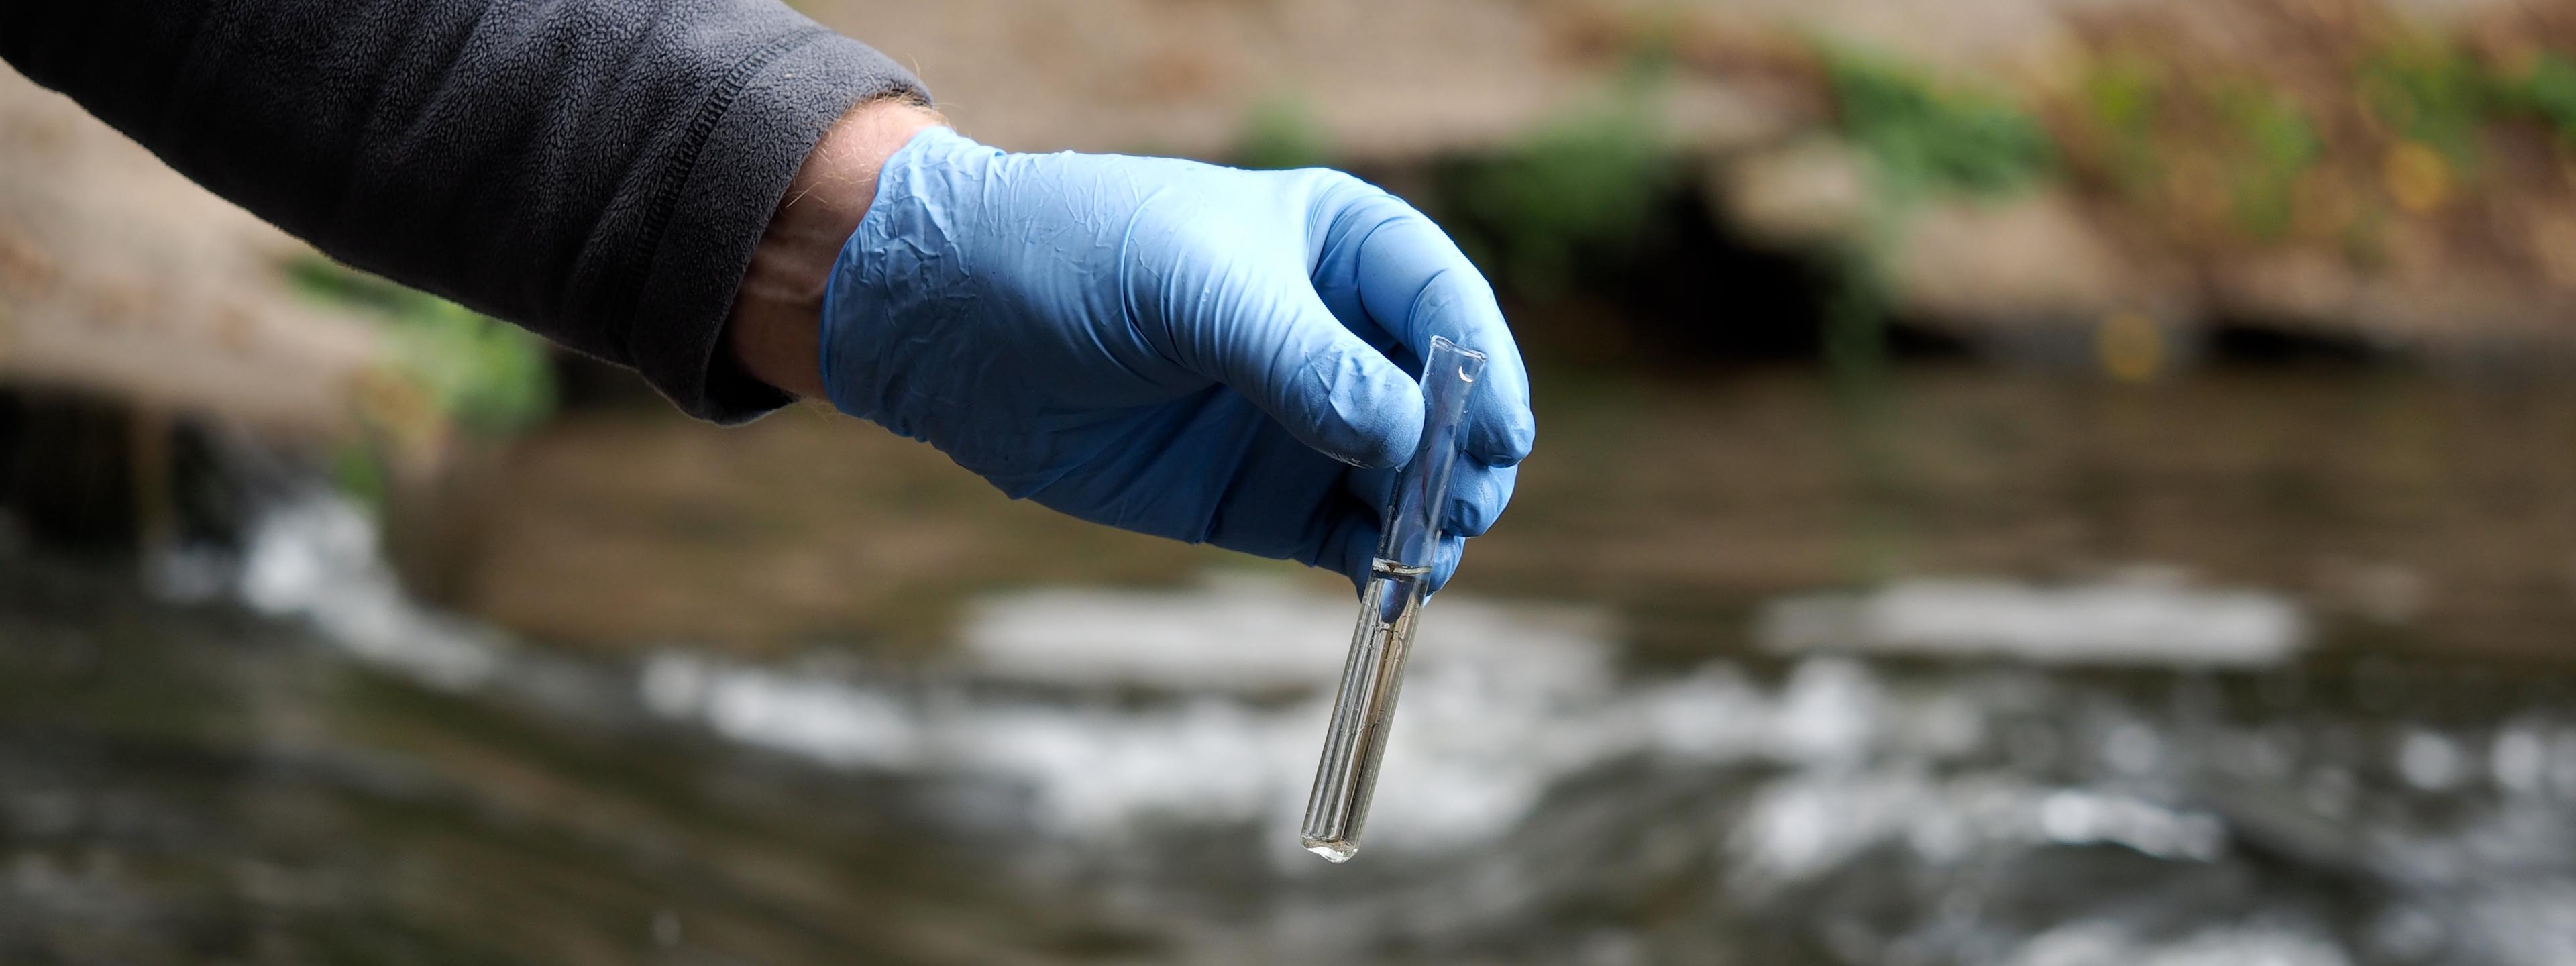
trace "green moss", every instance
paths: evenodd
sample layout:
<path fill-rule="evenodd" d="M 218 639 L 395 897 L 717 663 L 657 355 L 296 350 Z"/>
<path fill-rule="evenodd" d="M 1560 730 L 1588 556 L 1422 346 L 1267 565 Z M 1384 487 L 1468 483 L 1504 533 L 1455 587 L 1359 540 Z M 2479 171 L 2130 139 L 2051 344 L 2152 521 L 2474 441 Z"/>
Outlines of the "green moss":
<path fill-rule="evenodd" d="M 2093 64 L 2084 75 L 2077 90 L 2077 105 L 2098 143 L 2107 175 L 2118 189 L 2134 193 L 2150 188 L 2162 174 L 2162 165 L 2154 143 L 2157 120 L 2167 98 L 2165 76 L 2159 64 L 2140 57 L 2124 57 Z"/>
<path fill-rule="evenodd" d="M 2535 116 L 2548 125 L 2563 145 L 2576 149 L 2576 59 L 2554 52 L 2541 55 L 2525 76 L 2504 82 L 2507 95 L 2504 101 L 2517 109 Z"/>
<path fill-rule="evenodd" d="M 366 442 L 350 441 L 335 447 L 331 455 L 331 474 L 335 487 L 343 494 L 369 508 L 380 511 L 385 507 L 390 493 L 389 476 L 378 448 Z"/>
<path fill-rule="evenodd" d="M 553 376 L 543 341 L 523 330 L 445 300 L 313 255 L 292 259 L 284 268 L 290 280 L 305 292 L 323 300 L 363 310 L 386 323 L 399 373 L 419 386 L 446 416 L 466 431 L 499 437 L 527 429 L 551 414 L 555 399 Z"/>
<path fill-rule="evenodd" d="M 2370 54 L 2360 66 L 2356 78 L 2363 100 L 2374 116 L 2399 137 L 2421 142 L 2443 153 L 2454 166 L 2465 169 L 2476 160 L 2479 129 L 2499 105 L 2498 86 L 2488 70 L 2467 53 L 2448 44 L 2426 41 L 2410 41 L 2388 45 Z"/>
<path fill-rule="evenodd" d="M 442 300 L 431 312 L 396 330 L 412 375 L 426 386 L 442 408 L 464 429 L 488 435 L 508 435 L 533 426 L 553 411 L 554 397 L 551 369 L 545 357 L 543 343 L 522 330 Z"/>
<path fill-rule="evenodd" d="M 1830 50 L 1823 59 L 1841 133 L 1871 159 L 1886 189 L 1900 198 L 1923 194 L 1998 194 L 2021 188 L 2054 168 L 2054 143 L 2036 118 L 2010 99 L 1980 88 L 1942 84 L 1889 60 Z"/>
<path fill-rule="evenodd" d="M 2211 89 L 2210 104 L 2223 127 L 2229 178 L 2230 214 L 2236 229 L 2258 239 L 2275 239 L 2289 230 L 2296 212 L 2296 186 L 2303 173 L 2319 159 L 2324 145 L 2313 124 L 2298 104 L 2284 93 L 2250 82 L 2220 83 Z"/>
<path fill-rule="evenodd" d="M 1615 255 L 1635 249 L 1651 222 L 1655 208 L 1677 184 L 1682 169 L 1647 100 L 1639 96 L 1622 96 L 1602 105 L 1564 116 L 1540 127 L 1519 144 L 1492 157 L 1465 163 L 1454 178 L 1456 200 L 1478 227 L 1470 243 L 1490 266 L 1509 273 L 1518 288 L 1543 295 L 1562 290 L 1579 255 Z"/>
<path fill-rule="evenodd" d="M 2563 144 L 2576 149 L 2576 59 L 2557 51 L 2543 52 L 2518 73 L 2485 63 L 2455 46 L 2425 40 L 2392 45 L 2375 53 L 2361 66 L 2358 83 L 2369 110 L 2399 137 L 2422 142 L 2438 150 L 2457 169 L 2470 172 L 2478 161 L 2480 132 L 2487 124 L 2531 120 L 2544 126 Z"/>

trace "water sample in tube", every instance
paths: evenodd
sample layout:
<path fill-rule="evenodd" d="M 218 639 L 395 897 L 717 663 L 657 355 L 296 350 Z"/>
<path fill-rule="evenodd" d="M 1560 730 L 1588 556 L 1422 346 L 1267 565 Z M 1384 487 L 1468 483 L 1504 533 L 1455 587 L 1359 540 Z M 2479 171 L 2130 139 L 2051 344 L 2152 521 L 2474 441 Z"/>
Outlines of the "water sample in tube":
<path fill-rule="evenodd" d="M 1413 634 L 1437 553 L 1450 479 L 1474 385 L 1486 361 L 1486 355 L 1434 336 L 1420 382 L 1425 399 L 1425 423 L 1415 455 L 1399 471 L 1385 516 L 1382 540 L 1362 594 L 1361 609 L 1300 834 L 1305 848 L 1334 863 L 1347 862 L 1356 852 L 1383 755 Z"/>

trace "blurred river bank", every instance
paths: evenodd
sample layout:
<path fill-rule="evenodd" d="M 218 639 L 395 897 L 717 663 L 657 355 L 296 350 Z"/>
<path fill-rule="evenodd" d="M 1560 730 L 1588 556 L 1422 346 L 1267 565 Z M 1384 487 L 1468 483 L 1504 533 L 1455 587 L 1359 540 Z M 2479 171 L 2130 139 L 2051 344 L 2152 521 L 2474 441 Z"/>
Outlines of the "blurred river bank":
<path fill-rule="evenodd" d="M 2567 366 L 2576 352 L 2576 54 L 2576 4 L 2456 0 L 2231 0 L 2197 5 L 2107 0 L 1840 0 L 1830 3 L 1443 0 L 1396 14 L 1344 0 L 1267 4 L 908 4 L 814 0 L 807 12 L 896 52 L 924 74 L 961 130 L 1010 149 L 1154 152 L 1257 167 L 1341 166 L 1383 183 L 1441 221 L 1516 306 L 1522 339 L 1541 355 L 1616 368 L 1682 359 L 1814 357 L 1882 343 L 1891 327 L 1992 355 L 2070 352 L 2119 381 L 2187 368 L 2236 331 L 2488 367 Z M 0 238 L 0 378 L 300 436 L 376 434 L 412 464 L 443 461 L 450 422 L 505 436 L 544 416 L 543 350 L 473 311 L 349 273 L 191 185 L 67 101 L 13 76 L 0 81 L 1 169 Z"/>

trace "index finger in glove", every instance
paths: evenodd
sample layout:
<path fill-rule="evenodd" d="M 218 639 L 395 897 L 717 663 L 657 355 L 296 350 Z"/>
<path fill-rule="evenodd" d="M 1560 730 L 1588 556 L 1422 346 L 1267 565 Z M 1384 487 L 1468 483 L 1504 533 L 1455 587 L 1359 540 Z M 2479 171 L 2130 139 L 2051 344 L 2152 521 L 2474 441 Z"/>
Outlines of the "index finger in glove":
<path fill-rule="evenodd" d="M 1534 442 L 1535 426 L 1526 368 L 1490 286 L 1454 243 L 1427 217 L 1399 199 L 1355 180 L 1333 195 L 1346 199 L 1332 209 L 1315 271 L 1315 283 L 1325 302 L 1346 325 L 1358 326 L 1353 311 L 1365 312 L 1366 321 L 1420 358 L 1436 335 L 1486 354 L 1489 358 L 1473 401 L 1463 448 L 1468 455 L 1488 466 L 1511 466 L 1526 458 Z"/>

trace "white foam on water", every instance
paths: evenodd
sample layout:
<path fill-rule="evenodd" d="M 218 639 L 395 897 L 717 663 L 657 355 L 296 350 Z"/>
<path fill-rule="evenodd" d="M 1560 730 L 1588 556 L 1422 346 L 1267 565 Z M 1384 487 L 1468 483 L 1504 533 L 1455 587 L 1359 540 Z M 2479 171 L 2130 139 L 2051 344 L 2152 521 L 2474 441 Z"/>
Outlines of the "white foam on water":
<path fill-rule="evenodd" d="M 1195 591 L 1044 591 L 983 602 L 971 610 L 959 677 L 1072 691 L 1063 703 L 962 688 L 932 700 L 671 651 L 648 659 L 637 685 L 645 706 L 666 717 L 700 720 L 720 735 L 835 765 L 995 776 L 1024 782 L 1032 789 L 1036 824 L 1072 838 L 1111 840 L 1158 821 L 1259 822 L 1292 843 L 1329 711 L 1324 686 L 1339 669 L 1357 604 L 1283 583 L 1234 578 Z M 1550 784 L 1570 771 L 1650 746 L 1648 716 L 1680 717 L 1654 703 L 1623 703 L 1610 671 L 1607 618 L 1584 609 L 1504 605 L 1443 595 L 1417 639 L 1370 824 L 1372 850 L 1449 848 L 1498 837 L 1523 818 Z M 1165 693 L 1159 701 L 1115 702 L 1082 697 L 1083 690 L 1143 686 Z M 1246 702 L 1243 693 L 1305 693 L 1281 705 Z"/>
<path fill-rule="evenodd" d="M 1236 577 L 1211 579 L 1204 588 L 1115 592 L 1092 589 L 1048 589 L 982 599 L 970 605 L 958 642 L 976 671 L 1003 678 L 1076 686 L 1148 685 L 1187 690 L 1303 689 L 1312 685 L 1317 669 L 1339 661 L 1355 608 L 1283 582 Z"/>
<path fill-rule="evenodd" d="M 918 764 L 923 752 L 919 716 L 906 699 L 883 688 L 864 687 L 824 676 L 720 664 L 686 654 L 660 653 L 647 659 L 639 675 L 639 693 L 648 709 L 667 717 L 702 719 L 714 732 L 734 740 L 796 754 L 834 766 L 897 769 Z"/>
<path fill-rule="evenodd" d="M 1195 587 L 1166 590 L 1049 589 L 984 598 L 971 604 L 957 640 L 977 676 L 1068 686 L 1144 686 L 1193 691 L 1306 691 L 1339 671 L 1359 608 L 1356 598 L 1320 592 L 1291 581 L 1244 574 L 1216 574 Z M 1598 609 L 1566 606 L 1504 605 L 1444 594 L 1436 598 L 1416 640 L 1412 668 L 1473 667 L 1512 662 L 1541 662 L 1541 674 L 1509 676 L 1508 685 L 1543 682 L 1572 689 L 1590 686 L 1603 671 L 1598 648 L 1609 639 L 1609 622 Z"/>
<path fill-rule="evenodd" d="M 2516 722 L 2500 729 L 2493 741 L 2490 755 L 2494 780 L 2505 791 L 2522 794 L 2533 794 L 2542 791 L 2547 774 L 2547 744 L 2540 729 Z"/>
<path fill-rule="evenodd" d="M 2346 966 L 2350 962 L 2328 937 L 2291 929 L 2256 925 L 2219 927 L 2197 931 L 2169 941 L 2144 938 L 2119 925 L 2097 922 L 2082 922 L 2051 929 L 2023 942 L 2005 962 L 2009 966 Z"/>
<path fill-rule="evenodd" d="M 1161 820 L 1236 822 L 1255 820 L 1276 809 L 1276 793 L 1293 775 L 1278 766 L 1291 734 L 1282 718 L 1224 700 L 1201 699 L 1132 714 L 1105 708 L 998 707 L 944 721 L 936 738 L 945 762 L 971 772 L 1017 778 L 1029 783 L 1038 796 L 1036 819 L 1051 832 L 1080 838 L 1113 839 L 1137 826 Z"/>
<path fill-rule="evenodd" d="M 375 523 L 353 503 L 332 493 L 315 492 L 264 513 L 248 536 L 237 587 L 244 603 L 265 614 L 301 618 L 314 626 L 324 638 L 360 659 L 438 687 L 457 690 L 482 684 L 502 667 L 507 642 L 489 630 L 417 607 L 404 593 L 396 576 L 379 555 Z"/>
<path fill-rule="evenodd" d="M 2457 745 L 2445 735 L 2427 728 L 2417 727 L 2408 729 L 2398 746 L 2397 761 L 2398 772 L 2408 783 L 2421 790 L 2438 792 L 2449 790 L 2465 777 L 2468 761 Z"/>
<path fill-rule="evenodd" d="M 2159 576 L 2060 586 L 2042 586 L 2002 580 L 1941 578 L 1902 580 L 1872 592 L 1804 595 L 1770 603 L 1760 615 L 1755 638 L 1775 654 L 1829 651 L 2008 658 L 2040 664 L 2218 667 L 2265 667 L 2284 661 L 2302 646 L 2308 633 L 2303 612 L 2277 596 L 2252 591 L 2195 589 Z"/>
<path fill-rule="evenodd" d="M 1294 841 L 1350 623 L 1352 602 L 1283 583 L 1231 578 L 1191 591 L 1047 591 L 988 600 L 972 609 L 960 663 L 945 670 L 964 679 L 1013 683 L 1015 689 L 953 688 L 934 699 L 672 652 L 649 660 L 638 685 L 647 706 L 668 717 L 702 720 L 719 734 L 834 765 L 1005 778 L 1030 788 L 1034 824 L 1071 839 L 1116 842 L 1172 821 L 1259 824 L 1285 848 Z M 2007 833 L 1984 830 L 1999 807 L 2023 841 L 2048 813 L 2059 841 L 2116 843 L 2168 857 L 2205 858 L 2215 847 L 2206 822 L 2119 797 L 2062 797 L 2047 805 L 2048 787 L 1949 786 L 1871 762 L 1892 751 L 1921 763 L 1968 752 L 1985 741 L 1986 718 L 1967 695 L 1895 694 L 1860 661 L 1834 656 L 1800 659 L 1779 685 L 1758 685 L 1721 660 L 1679 677 L 1624 682 L 1612 671 L 1612 622 L 1598 612 L 1445 596 L 1425 615 L 1371 814 L 1367 850 L 1435 852 L 1487 844 L 1516 829 L 1551 787 L 1588 768 L 1632 756 L 1700 767 L 1750 761 L 1801 769 L 1780 781 L 1746 827 L 1743 854 L 1792 879 L 1880 838 L 1968 845 Z M 1141 687 L 1161 698 L 1106 700 L 1095 690 Z M 1030 686 L 1053 689 L 1061 700 L 1031 700 Z M 1267 705 L 1245 695 L 1304 694 Z"/>
<path fill-rule="evenodd" d="M 1736 885 L 1750 894 L 1764 894 L 1840 870 L 1864 851 L 1882 845 L 1903 846 L 1935 864 L 1951 861 L 1993 845 L 2116 845 L 2162 859 L 2198 862 L 2216 861 L 2226 854 L 2225 826 L 2215 815 L 2170 806 L 2125 792 L 2079 787 L 2069 788 L 1983 774 L 1941 779 L 1917 763 L 1870 768 L 1822 767 L 1791 772 L 1761 788 L 1729 842 Z"/>
<path fill-rule="evenodd" d="M 650 659 L 638 683 L 646 705 L 666 717 L 701 720 L 720 735 L 837 765 L 998 777 L 1030 788 L 1034 824 L 1071 839 L 1113 843 L 1173 821 L 1258 824 L 1290 854 L 1347 636 L 1352 602 L 1283 583 L 1230 578 L 1193 591 L 1047 591 L 995 599 L 973 607 L 960 661 L 946 673 L 1013 688 L 946 688 L 934 699 L 673 652 Z M 1696 767 L 1748 762 L 1847 771 L 1890 749 L 1934 759 L 1971 750 L 1984 739 L 1984 719 L 1964 696 L 1895 695 L 1859 661 L 1825 656 L 1799 661 L 1779 685 L 1757 685 L 1722 660 L 1680 677 L 1623 682 L 1612 670 L 1612 622 L 1599 612 L 1443 595 L 1425 615 L 1368 825 L 1367 851 L 1441 852 L 1491 842 L 1517 828 L 1554 784 L 1607 762 L 1637 756 Z M 1923 792 L 1910 787 L 1840 800 L 1879 803 L 1893 821 Z M 1784 855 L 1805 850 L 1791 816 L 1771 832 Z M 1141 687 L 1160 698 L 1106 699 L 1097 689 Z M 1303 694 L 1278 704 L 1246 700 L 1246 694 Z M 1033 700 L 1027 687 L 1051 688 L 1059 699 Z M 2082 833 L 2117 840 L 2118 829 Z"/>

